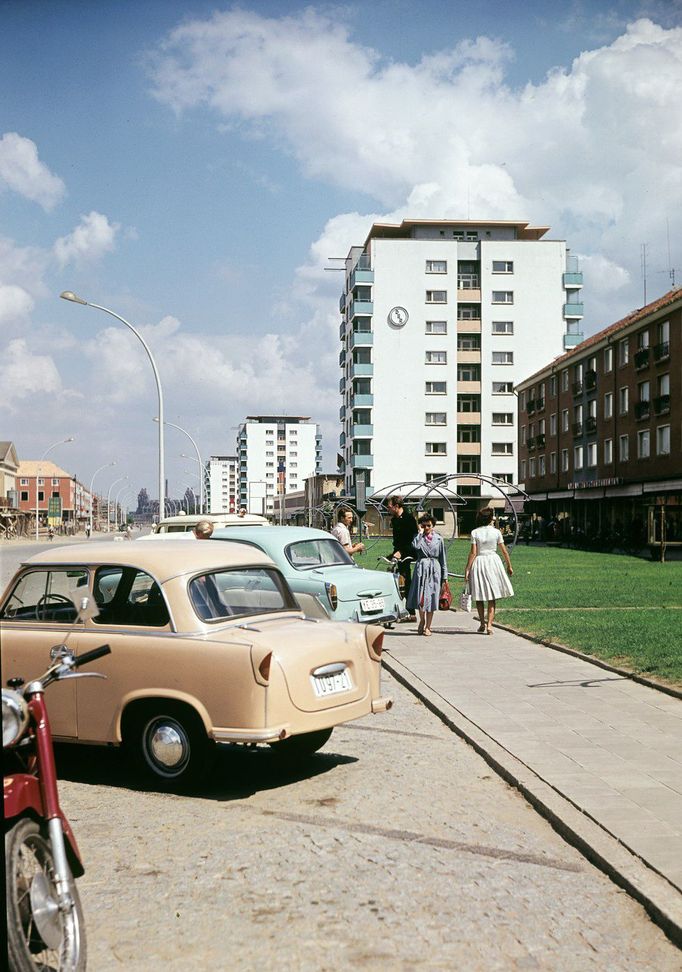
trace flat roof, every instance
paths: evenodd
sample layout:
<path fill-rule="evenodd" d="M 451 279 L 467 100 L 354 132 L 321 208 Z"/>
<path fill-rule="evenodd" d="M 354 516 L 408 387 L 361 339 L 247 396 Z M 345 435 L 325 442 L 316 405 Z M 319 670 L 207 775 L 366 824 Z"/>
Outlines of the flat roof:
<path fill-rule="evenodd" d="M 404 219 L 400 224 L 384 223 L 374 223 L 365 241 L 365 247 L 372 238 L 408 238 L 412 229 L 417 226 L 430 226 L 440 228 L 457 228 L 488 227 L 515 228 L 517 232 L 517 238 L 524 240 L 538 240 L 548 232 L 551 227 L 545 226 L 532 227 L 527 221 L 509 220 L 452 220 Z"/>

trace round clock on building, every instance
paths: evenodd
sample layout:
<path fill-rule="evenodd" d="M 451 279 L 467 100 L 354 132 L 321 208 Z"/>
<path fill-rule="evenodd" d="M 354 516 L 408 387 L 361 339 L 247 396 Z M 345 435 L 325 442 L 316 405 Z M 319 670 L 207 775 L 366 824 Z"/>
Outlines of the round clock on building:
<path fill-rule="evenodd" d="M 395 306 L 388 312 L 388 321 L 393 327 L 400 328 L 406 325 L 409 318 L 409 314 L 405 308 L 401 306 Z"/>

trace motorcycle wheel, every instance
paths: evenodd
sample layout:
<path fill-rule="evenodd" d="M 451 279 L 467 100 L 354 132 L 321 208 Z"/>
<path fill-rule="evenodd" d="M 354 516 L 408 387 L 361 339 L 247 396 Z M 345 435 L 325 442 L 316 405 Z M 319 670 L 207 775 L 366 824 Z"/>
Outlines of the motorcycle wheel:
<path fill-rule="evenodd" d="M 75 905 L 67 915 L 58 911 L 53 858 L 50 845 L 35 822 L 28 819 L 22 819 L 5 833 L 6 897 L 9 965 L 12 972 L 83 972 L 86 967 L 86 943 L 82 909 L 75 884 L 71 881 L 71 894 Z"/>

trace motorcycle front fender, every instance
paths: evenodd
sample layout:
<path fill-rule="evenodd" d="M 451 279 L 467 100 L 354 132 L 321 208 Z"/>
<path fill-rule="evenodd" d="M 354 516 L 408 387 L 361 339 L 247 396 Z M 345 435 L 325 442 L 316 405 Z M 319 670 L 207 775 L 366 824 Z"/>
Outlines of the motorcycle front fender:
<path fill-rule="evenodd" d="M 40 824 L 45 823 L 45 811 L 38 779 L 30 774 L 19 773 L 5 776 L 3 780 L 3 805 L 5 830 L 9 829 L 18 819 L 26 816 L 34 819 Z M 79 849 L 69 823 L 64 814 L 59 812 L 65 839 L 67 856 L 73 876 L 80 877 L 84 870 Z"/>

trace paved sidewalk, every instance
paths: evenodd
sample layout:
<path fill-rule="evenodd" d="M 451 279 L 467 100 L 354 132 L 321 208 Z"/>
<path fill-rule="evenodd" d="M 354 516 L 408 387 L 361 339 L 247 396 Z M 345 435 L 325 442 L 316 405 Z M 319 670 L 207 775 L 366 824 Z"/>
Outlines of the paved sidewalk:
<path fill-rule="evenodd" d="M 478 635 L 476 615 L 437 612 L 431 638 L 417 637 L 415 624 L 402 624 L 388 632 L 384 643 L 386 667 L 433 708 L 461 735 L 465 737 L 557 824 L 565 824 L 567 833 L 615 877 L 641 898 L 653 913 L 662 908 L 664 922 L 671 921 L 677 936 L 682 937 L 682 701 L 603 668 L 496 628 L 493 636 Z"/>

